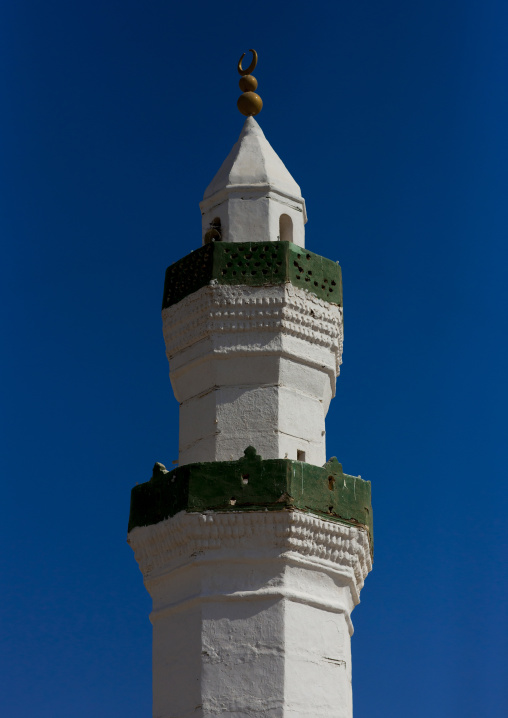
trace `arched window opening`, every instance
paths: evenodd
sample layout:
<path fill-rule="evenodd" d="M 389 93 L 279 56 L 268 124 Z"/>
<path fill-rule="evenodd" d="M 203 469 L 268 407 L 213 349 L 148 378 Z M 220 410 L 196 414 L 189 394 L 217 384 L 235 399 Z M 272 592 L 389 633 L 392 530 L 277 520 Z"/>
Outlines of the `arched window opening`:
<path fill-rule="evenodd" d="M 210 224 L 210 229 L 205 233 L 204 240 L 205 244 L 216 241 L 222 241 L 221 222 L 220 217 L 215 217 Z"/>
<path fill-rule="evenodd" d="M 280 241 L 293 242 L 293 224 L 292 220 L 290 216 L 286 214 L 281 214 L 279 222 L 279 237 Z"/>

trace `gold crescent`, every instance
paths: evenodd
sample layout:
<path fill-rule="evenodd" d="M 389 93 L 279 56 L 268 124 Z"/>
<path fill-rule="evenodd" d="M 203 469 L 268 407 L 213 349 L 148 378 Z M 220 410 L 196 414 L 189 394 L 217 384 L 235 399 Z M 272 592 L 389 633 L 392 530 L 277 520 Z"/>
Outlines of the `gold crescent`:
<path fill-rule="evenodd" d="M 243 53 L 238 63 L 238 70 L 239 74 L 243 76 L 251 74 L 255 68 L 257 64 L 258 55 L 256 51 L 252 49 L 248 50 L 253 54 L 253 58 L 251 63 L 247 69 L 243 71 L 242 65 L 242 61 L 246 53 Z"/>

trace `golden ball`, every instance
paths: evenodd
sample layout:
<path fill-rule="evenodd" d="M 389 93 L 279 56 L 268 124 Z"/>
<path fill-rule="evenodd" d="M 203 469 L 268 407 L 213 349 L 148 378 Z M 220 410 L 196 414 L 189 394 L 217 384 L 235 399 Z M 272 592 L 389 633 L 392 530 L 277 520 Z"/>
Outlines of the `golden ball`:
<path fill-rule="evenodd" d="M 246 116 L 252 116 L 256 115 L 261 111 L 263 104 L 262 100 L 259 95 L 251 91 L 243 93 L 238 99 L 237 106 L 241 113 Z"/>
<path fill-rule="evenodd" d="M 257 80 L 254 76 L 250 75 L 244 75 L 239 81 L 239 87 L 243 92 L 254 91 L 257 89 L 258 84 Z"/>

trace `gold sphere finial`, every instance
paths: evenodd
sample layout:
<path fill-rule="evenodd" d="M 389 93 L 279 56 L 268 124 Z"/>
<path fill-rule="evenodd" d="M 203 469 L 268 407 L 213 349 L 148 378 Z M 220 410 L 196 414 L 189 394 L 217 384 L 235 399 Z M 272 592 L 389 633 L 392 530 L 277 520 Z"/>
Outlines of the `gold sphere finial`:
<path fill-rule="evenodd" d="M 258 114 L 262 110 L 263 103 L 259 95 L 253 91 L 257 89 L 258 83 L 255 77 L 251 75 L 257 64 L 258 55 L 254 49 L 249 49 L 253 56 L 252 62 L 245 71 L 241 65 L 246 53 L 243 53 L 238 63 L 238 71 L 241 76 L 239 83 L 240 88 L 243 93 L 238 99 L 237 106 L 240 112 L 246 116 L 253 116 Z"/>

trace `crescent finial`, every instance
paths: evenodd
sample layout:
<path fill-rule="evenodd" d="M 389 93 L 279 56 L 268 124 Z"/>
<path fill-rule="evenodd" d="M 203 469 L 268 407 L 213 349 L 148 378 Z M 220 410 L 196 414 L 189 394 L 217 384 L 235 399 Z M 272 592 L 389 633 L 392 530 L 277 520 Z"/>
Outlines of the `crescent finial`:
<path fill-rule="evenodd" d="M 258 60 L 257 52 L 253 49 L 248 50 L 252 53 L 253 57 L 252 61 L 248 68 L 245 71 L 242 67 L 242 61 L 246 53 L 243 53 L 238 63 L 238 70 L 239 74 L 243 76 L 251 74 L 255 68 L 257 64 L 257 58 Z"/>
<path fill-rule="evenodd" d="M 255 93 L 258 83 L 256 79 L 251 73 L 256 67 L 258 57 L 256 51 L 252 49 L 250 51 L 253 56 L 252 62 L 245 71 L 242 67 L 242 61 L 246 53 L 243 53 L 238 63 L 238 71 L 241 76 L 239 83 L 240 88 L 243 94 L 238 98 L 237 107 L 242 114 L 248 117 L 256 115 L 261 111 L 263 104 L 261 97 Z"/>

